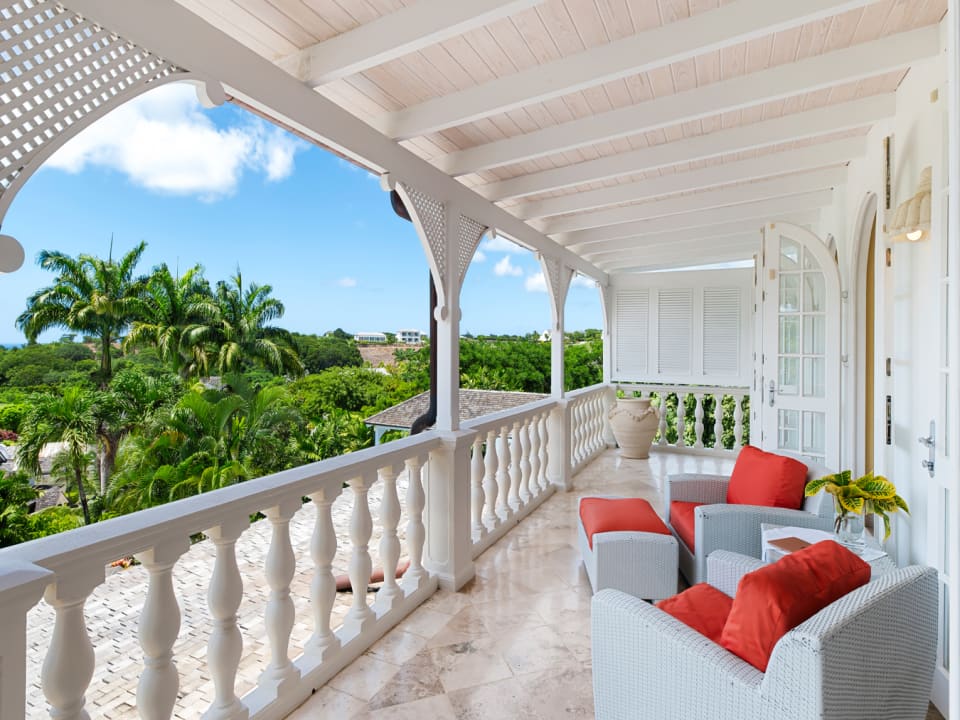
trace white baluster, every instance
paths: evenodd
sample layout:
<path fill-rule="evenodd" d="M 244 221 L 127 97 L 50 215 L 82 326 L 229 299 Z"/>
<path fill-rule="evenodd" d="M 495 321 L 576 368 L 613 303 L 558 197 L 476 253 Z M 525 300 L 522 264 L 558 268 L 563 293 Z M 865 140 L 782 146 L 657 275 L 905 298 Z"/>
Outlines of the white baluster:
<path fill-rule="evenodd" d="M 137 687 L 137 706 L 140 717 L 150 720 L 165 720 L 171 717 L 179 689 L 179 675 L 173 656 L 173 646 L 177 639 L 181 622 L 181 616 L 172 580 L 172 570 L 179 557 L 189 549 L 189 539 L 184 537 L 178 541 L 166 542 L 135 556 L 147 571 L 149 580 L 147 592 L 139 623 L 138 636 L 144 656 L 144 668 Z"/>
<path fill-rule="evenodd" d="M 300 676 L 299 671 L 289 659 L 289 640 L 295 621 L 295 606 L 290 594 L 290 585 L 296 572 L 296 558 L 291 544 L 289 525 L 291 519 L 301 507 L 300 497 L 295 497 L 269 509 L 265 513 L 271 525 L 272 533 L 271 544 L 266 557 L 265 572 L 267 583 L 271 590 L 265 611 L 265 625 L 271 648 L 271 661 L 261 675 L 259 681 L 260 686 L 270 688 L 278 698 L 283 694 L 286 688 L 297 681 Z"/>
<path fill-rule="evenodd" d="M 539 495 L 541 490 L 539 482 L 540 474 L 540 434 L 539 415 L 528 419 L 528 432 L 530 439 L 530 472 L 529 481 L 527 484 L 528 490 L 531 496 L 535 497 Z"/>
<path fill-rule="evenodd" d="M 658 390 L 657 395 L 660 401 L 660 423 L 659 430 L 660 436 L 657 441 L 657 445 L 667 445 L 667 394 L 662 390 Z"/>
<path fill-rule="evenodd" d="M 723 395 L 719 391 L 713 394 L 714 400 L 714 425 L 715 441 L 713 446 L 715 450 L 723 450 L 723 444 L 722 440 L 723 430 L 723 417 L 724 413 L 723 402 Z"/>
<path fill-rule="evenodd" d="M 488 534 L 483 521 L 484 508 L 486 497 L 483 485 L 484 479 L 483 436 L 478 433 L 472 446 L 471 469 L 471 504 L 472 534 L 476 542 L 482 539 Z"/>
<path fill-rule="evenodd" d="M 510 460 L 511 456 L 508 438 L 508 426 L 503 426 L 500 430 L 498 446 L 499 465 L 497 475 L 497 480 L 499 488 L 499 500 L 498 513 L 503 520 L 508 520 L 513 515 L 509 500 L 510 484 Z"/>
<path fill-rule="evenodd" d="M 84 606 L 87 598 L 96 586 L 103 582 L 105 569 L 101 566 L 71 573 L 69 577 L 59 576 L 55 584 L 49 586 L 44 594 L 45 601 L 55 609 L 55 620 L 50 645 L 42 667 L 41 678 L 42 689 L 50 706 L 50 716 L 59 720 L 90 720 L 85 707 L 85 693 L 92 677 L 95 664 L 95 654 L 85 625 Z"/>
<path fill-rule="evenodd" d="M 368 491 L 373 479 L 364 475 L 352 479 L 348 483 L 352 491 L 353 499 L 350 526 L 350 533 L 352 548 L 348 571 L 353 597 L 353 601 L 344 622 L 344 627 L 358 635 L 371 623 L 375 620 L 375 616 L 367 602 L 367 594 L 372 568 L 372 562 L 369 552 L 369 541 L 372 534 L 372 519 L 368 502 Z"/>
<path fill-rule="evenodd" d="M 210 613 L 213 623 L 207 649 L 207 661 L 214 684 L 215 695 L 210 707 L 202 716 L 204 720 L 227 720 L 242 719 L 248 717 L 248 710 L 240 701 L 235 692 L 235 680 L 242 651 L 243 639 L 237 624 L 237 611 L 242 600 L 243 586 L 236 559 L 235 546 L 237 540 L 249 525 L 249 519 L 245 515 L 204 532 L 215 545 L 216 556 L 207 596 Z"/>
<path fill-rule="evenodd" d="M 521 456 L 521 449 L 519 437 L 521 424 L 518 420 L 513 422 L 512 431 L 512 438 L 506 441 L 510 444 L 511 458 L 509 503 L 511 507 L 516 513 L 522 506 L 520 495 L 521 470 L 520 466 Z"/>
<path fill-rule="evenodd" d="M 392 609 L 404 595 L 396 580 L 396 572 L 402 548 L 396 532 L 401 512 L 396 482 L 397 474 L 396 468 L 389 466 L 380 469 L 379 473 L 383 491 L 380 509 L 380 519 L 383 530 L 379 546 L 379 551 L 384 573 L 384 582 L 377 596 L 378 613 Z"/>
<path fill-rule="evenodd" d="M 540 432 L 540 475 L 538 480 L 541 490 L 547 490 L 550 484 L 548 475 L 549 461 L 549 452 L 548 448 L 549 444 L 548 412 L 544 412 L 539 418 Z"/>
<path fill-rule="evenodd" d="M 704 415 L 703 400 L 703 393 L 695 393 L 695 440 L 694 447 L 699 448 L 704 448 L 703 438 L 704 424 L 703 419 Z"/>
<path fill-rule="evenodd" d="M 409 592 L 422 586 L 428 576 L 422 564 L 423 550 L 425 539 L 425 529 L 422 516 L 425 504 L 425 497 L 422 480 L 423 460 L 419 457 L 407 459 L 406 464 L 408 475 L 407 509 L 408 515 L 407 536 L 406 540 L 410 561 L 410 565 L 403 577 Z"/>
<path fill-rule="evenodd" d="M 332 564 L 337 548 L 337 538 L 332 519 L 332 504 L 342 490 L 339 482 L 310 495 L 312 501 L 316 508 L 316 518 L 310 547 L 314 570 L 311 586 L 311 602 L 314 618 L 314 632 L 305 647 L 305 652 L 321 662 L 340 647 L 340 640 L 332 631 L 330 623 L 330 614 L 335 603 L 336 591 L 336 584 L 332 569 Z"/>
<path fill-rule="evenodd" d="M 497 443 L 498 437 L 495 431 L 491 430 L 487 433 L 485 460 L 484 488 L 486 499 L 484 515 L 486 525 L 491 531 L 500 525 L 500 518 L 496 511 L 499 489 L 496 477 L 498 465 Z"/>
<path fill-rule="evenodd" d="M 686 393 L 678 390 L 677 395 L 678 401 L 676 417 L 677 425 L 677 447 L 683 447 L 686 445 L 685 434 L 685 416 L 686 410 L 685 405 Z"/>
<path fill-rule="evenodd" d="M 739 395 L 734 395 L 734 450 L 741 448 L 743 444 L 743 411 L 742 407 L 743 397 Z"/>
<path fill-rule="evenodd" d="M 530 438 L 530 418 L 525 418 L 519 426 L 520 457 L 521 457 L 520 466 L 521 477 L 519 494 L 522 507 L 528 505 L 532 497 L 530 490 L 530 477 L 531 473 L 530 450 L 531 445 Z"/>

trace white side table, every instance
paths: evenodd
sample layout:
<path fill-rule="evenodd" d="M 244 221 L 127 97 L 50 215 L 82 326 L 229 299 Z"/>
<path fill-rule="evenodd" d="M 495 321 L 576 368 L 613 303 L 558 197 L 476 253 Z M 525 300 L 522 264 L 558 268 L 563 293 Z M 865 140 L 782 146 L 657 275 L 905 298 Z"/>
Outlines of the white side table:
<path fill-rule="evenodd" d="M 774 562 L 787 554 L 783 551 L 770 545 L 769 540 L 791 537 L 796 537 L 812 544 L 824 540 L 836 540 L 835 535 L 825 531 L 814 529 L 763 523 L 761 527 L 762 541 L 762 560 L 767 563 Z M 887 573 L 897 569 L 896 563 L 880 546 L 876 541 L 869 541 L 864 548 L 861 557 L 871 566 L 871 579 L 875 579 Z"/>

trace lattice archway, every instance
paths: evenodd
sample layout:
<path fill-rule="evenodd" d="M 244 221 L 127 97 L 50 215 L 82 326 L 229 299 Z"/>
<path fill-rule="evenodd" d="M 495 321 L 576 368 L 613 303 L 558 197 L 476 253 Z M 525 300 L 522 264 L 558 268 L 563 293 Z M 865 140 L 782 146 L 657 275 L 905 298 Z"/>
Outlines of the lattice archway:
<path fill-rule="evenodd" d="M 114 109 L 148 90 L 173 81 L 196 79 L 193 74 L 49 0 L 18 0 L 0 7 L 0 224 L 16 194 L 30 176 L 58 149 L 79 132 Z"/>

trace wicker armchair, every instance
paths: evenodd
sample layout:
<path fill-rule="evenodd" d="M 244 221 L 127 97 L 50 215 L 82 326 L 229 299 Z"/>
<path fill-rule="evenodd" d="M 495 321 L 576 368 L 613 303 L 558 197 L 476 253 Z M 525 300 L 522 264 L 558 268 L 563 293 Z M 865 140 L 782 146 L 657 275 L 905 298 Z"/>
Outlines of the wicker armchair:
<path fill-rule="evenodd" d="M 761 523 L 832 530 L 834 511 L 831 497 L 822 492 L 812 498 L 805 498 L 802 508 L 798 510 L 763 506 L 726 504 L 728 476 L 701 474 L 675 474 L 667 477 L 665 495 L 668 523 L 678 540 L 679 563 L 680 571 L 691 585 L 705 580 L 705 558 L 717 550 L 728 550 L 756 558 L 761 557 Z M 694 549 L 689 548 L 677 533 L 669 516 L 672 501 L 706 503 L 695 510 Z M 818 478 L 833 472 L 824 466 L 802 460 L 808 467 L 807 480 Z"/>
<path fill-rule="evenodd" d="M 876 720 L 924 720 L 927 711 L 935 663 L 938 602 L 935 570 L 916 565 L 888 573 L 841 598 L 783 636 L 774 649 L 765 674 L 661 610 L 617 590 L 603 590 L 592 598 L 593 678 L 596 720 L 621 720 L 683 718 L 687 720 L 848 720 L 855 717 Z M 708 560 L 707 574 L 717 588 L 727 592 L 743 574 L 760 564 L 757 560 L 719 551 Z"/>

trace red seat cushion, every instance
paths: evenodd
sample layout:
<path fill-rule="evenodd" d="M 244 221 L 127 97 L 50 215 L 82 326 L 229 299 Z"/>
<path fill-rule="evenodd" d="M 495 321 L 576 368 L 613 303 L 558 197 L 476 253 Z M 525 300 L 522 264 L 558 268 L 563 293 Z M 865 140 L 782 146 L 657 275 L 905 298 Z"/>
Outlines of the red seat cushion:
<path fill-rule="evenodd" d="M 621 531 L 638 531 L 665 534 L 671 534 L 669 529 L 653 509 L 648 501 L 640 498 L 583 498 L 580 502 L 580 517 L 591 548 L 594 533 Z"/>
<path fill-rule="evenodd" d="M 695 509 L 705 503 L 674 501 L 670 503 L 669 516 L 670 522 L 679 537 L 691 552 L 695 552 Z"/>
<path fill-rule="evenodd" d="M 741 504 L 798 509 L 802 506 L 806 481 L 807 466 L 793 458 L 766 452 L 751 446 L 744 446 L 740 452 L 728 485 L 726 503 L 731 504 Z"/>
<path fill-rule="evenodd" d="M 733 602 L 732 598 L 707 583 L 700 583 L 672 597 L 656 603 L 657 607 L 718 644 Z"/>
<path fill-rule="evenodd" d="M 832 540 L 825 540 L 799 551 L 794 552 L 771 564 L 745 575 L 741 580 L 719 643 L 760 670 L 765 671 L 775 645 L 783 635 L 833 602 L 870 580 L 870 566 L 860 558 Z"/>

